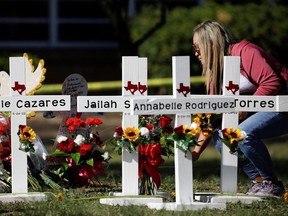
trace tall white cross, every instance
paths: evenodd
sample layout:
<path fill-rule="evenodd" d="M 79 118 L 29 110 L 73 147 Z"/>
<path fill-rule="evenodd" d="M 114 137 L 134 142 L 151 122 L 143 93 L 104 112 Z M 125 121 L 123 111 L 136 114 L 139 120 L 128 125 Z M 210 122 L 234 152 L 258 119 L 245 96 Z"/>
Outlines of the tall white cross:
<path fill-rule="evenodd" d="M 230 108 L 227 106 L 222 110 L 211 105 L 212 103 L 222 99 L 223 102 L 228 104 L 234 102 L 233 98 L 218 96 L 212 98 L 207 96 L 190 96 L 190 60 L 189 56 L 178 57 L 172 57 L 173 87 L 173 99 L 169 98 L 137 99 L 132 99 L 131 101 L 132 107 L 131 108 L 132 114 L 175 114 L 175 127 L 182 125 L 191 125 L 191 113 L 211 113 L 220 111 L 234 111 L 234 108 Z M 188 209 L 213 208 L 225 208 L 225 204 L 217 203 L 211 204 L 195 203 L 194 198 L 193 187 L 192 156 L 189 150 L 185 155 L 185 152 L 176 147 L 176 142 L 174 145 L 175 153 L 174 157 L 175 163 L 175 183 L 176 203 L 148 203 L 149 207 L 154 208 L 164 208 L 172 210 Z"/>
<path fill-rule="evenodd" d="M 25 96 L 26 82 L 26 63 L 27 59 L 24 57 L 10 57 L 10 70 L 11 96 L 0 96 L 0 111 L 6 111 L 11 112 L 11 134 L 12 174 L 12 193 L 28 193 L 27 170 L 27 155 L 28 154 L 18 149 L 20 145 L 19 140 L 17 133 L 19 129 L 19 125 L 26 125 L 26 113 L 30 111 L 48 111 L 52 110 L 62 111 L 70 109 L 70 96 L 60 96 L 54 95 L 42 96 L 38 95 L 32 96 Z"/>
<path fill-rule="evenodd" d="M 123 113 L 122 120 L 122 128 L 130 127 L 134 127 L 138 128 L 138 115 L 130 115 L 130 97 L 142 97 L 147 95 L 147 58 L 141 58 L 133 56 L 129 57 L 122 57 L 122 96 L 77 96 L 77 112 L 118 112 Z M 138 195 L 138 152 L 129 152 L 127 149 L 123 149 L 122 154 L 122 191 L 121 195 Z"/>

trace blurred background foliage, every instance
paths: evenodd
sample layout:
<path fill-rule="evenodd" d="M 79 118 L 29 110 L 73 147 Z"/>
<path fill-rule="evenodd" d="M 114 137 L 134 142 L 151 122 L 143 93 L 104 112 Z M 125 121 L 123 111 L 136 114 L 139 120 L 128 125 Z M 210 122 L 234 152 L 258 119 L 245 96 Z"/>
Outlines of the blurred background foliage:
<path fill-rule="evenodd" d="M 149 30 L 153 26 L 157 23 L 162 15 L 164 5 L 166 8 L 165 24 L 161 26 L 141 43 L 132 49 L 137 53 L 128 53 L 128 55 L 136 55 L 148 58 L 148 75 L 149 79 L 160 78 L 159 86 L 168 85 L 161 82 L 161 78 L 171 78 L 172 74 L 172 56 L 191 56 L 191 79 L 195 76 L 201 75 L 201 65 L 195 57 L 192 48 L 192 31 L 195 26 L 204 20 L 211 19 L 221 22 L 228 28 L 236 39 L 240 40 L 244 38 L 261 46 L 279 59 L 281 63 L 287 66 L 286 53 L 288 49 L 288 0 L 257 0 L 253 1 L 245 0 L 198 0 L 196 4 L 191 5 L 191 1 L 187 0 L 191 6 L 184 5 L 178 7 L 176 2 L 173 7 L 168 7 L 169 0 L 157 0 L 152 3 L 141 6 L 135 15 L 126 20 L 127 16 L 123 15 L 122 25 L 115 24 L 114 29 L 121 34 L 118 38 L 118 42 L 124 41 L 118 49 L 119 55 L 127 52 L 126 48 L 133 47 L 133 43 L 142 38 Z M 127 14 L 127 11 L 122 11 L 123 8 L 116 7 L 116 1 L 111 0 L 112 8 L 106 8 L 108 12 L 116 15 L 110 19 L 119 18 L 117 14 Z M 1 55 L 0 58 L 0 69 L 9 72 L 9 57 Z M 29 58 L 33 59 L 34 64 L 38 63 L 37 51 L 28 50 Z M 125 43 L 127 38 L 132 38 L 132 43 Z M 12 56 L 22 56 L 24 53 L 16 53 Z M 119 65 L 121 65 L 121 58 L 119 58 Z M 161 93 L 168 93 L 169 89 Z M 161 91 L 161 86 L 156 92 Z M 127 23 L 128 29 L 125 29 Z M 114 76 L 110 76 L 112 80 Z M 104 4 L 107 1 L 103 0 Z M 122 4 L 122 1 L 117 2 Z M 100 51 L 95 50 L 95 53 Z"/>
<path fill-rule="evenodd" d="M 288 6 L 284 4 L 276 4 L 275 1 L 266 1 L 257 1 L 239 4 L 230 4 L 234 1 L 217 1 L 207 1 L 201 6 L 188 8 L 184 7 L 178 7 L 167 11 L 167 18 L 165 26 L 158 30 L 154 36 L 145 41 L 139 49 L 139 56 L 144 56 L 148 57 L 149 66 L 149 77 L 171 77 L 171 70 L 172 56 L 191 56 L 191 76 L 201 75 L 201 70 L 199 62 L 195 58 L 192 47 L 192 31 L 195 26 L 204 20 L 211 19 L 218 21 L 225 25 L 236 39 L 240 40 L 244 38 L 261 46 L 279 59 L 281 63 L 287 66 L 286 53 L 288 49 Z M 135 40 L 143 34 L 160 15 L 158 10 L 154 8 L 158 6 L 147 6 L 142 8 L 141 12 L 131 20 L 132 36 Z"/>

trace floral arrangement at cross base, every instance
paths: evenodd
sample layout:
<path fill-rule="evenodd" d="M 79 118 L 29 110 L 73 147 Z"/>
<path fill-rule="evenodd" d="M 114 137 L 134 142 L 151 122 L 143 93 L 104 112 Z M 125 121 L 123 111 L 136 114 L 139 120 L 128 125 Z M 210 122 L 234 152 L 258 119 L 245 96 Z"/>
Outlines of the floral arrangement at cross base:
<path fill-rule="evenodd" d="M 229 128 L 225 128 L 220 131 L 219 132 L 219 138 L 229 149 L 231 154 L 237 154 L 239 145 L 247 136 L 246 132 L 239 129 L 240 128 L 235 129 L 231 127 Z"/>
<path fill-rule="evenodd" d="M 10 124 L 10 115 L 4 112 L 0 112 L 0 160 L 2 161 L 2 165 L 7 169 L 9 169 L 11 165 L 11 143 Z"/>
<path fill-rule="evenodd" d="M 96 129 L 99 125 L 103 123 L 101 119 L 97 118 L 87 118 L 85 121 L 79 118 L 70 118 L 65 122 L 70 132 L 69 136 L 60 136 L 56 139 L 58 143 L 55 151 L 46 158 L 47 162 L 50 164 L 49 168 L 62 179 L 62 183 L 66 181 L 69 187 L 77 187 L 88 186 L 90 183 L 94 185 L 99 185 L 100 183 L 96 177 L 104 173 L 104 166 L 103 162 L 107 162 L 110 158 L 108 152 L 104 151 L 105 147 Z M 77 133 L 80 131 L 85 133 L 83 134 Z"/>
<path fill-rule="evenodd" d="M 176 147 L 184 151 L 186 156 L 188 150 L 193 146 L 198 145 L 198 136 L 201 130 L 199 126 L 194 122 L 190 125 L 190 127 L 187 125 L 181 125 L 175 128 L 174 127 L 173 133 L 167 136 L 167 139 L 171 140 L 175 142 L 176 142 Z"/>
<path fill-rule="evenodd" d="M 170 116 L 164 115 L 143 115 L 139 117 L 139 124 L 138 128 L 134 127 L 128 127 L 124 129 L 120 126 L 115 129 L 114 137 L 106 142 L 115 146 L 114 150 L 120 154 L 121 154 L 123 148 L 127 148 L 130 152 L 138 150 L 139 161 L 138 165 L 139 189 L 139 194 L 154 195 L 159 188 L 161 184 L 161 180 L 159 171 L 159 167 L 165 162 L 162 156 L 168 156 L 173 155 L 173 143 L 166 139 L 166 136 L 173 132 L 173 128 L 171 124 L 173 120 Z"/>
<path fill-rule="evenodd" d="M 28 184 L 31 190 L 40 191 L 42 190 L 43 182 L 48 177 L 45 175 L 40 176 L 38 168 L 42 166 L 42 165 L 39 159 L 35 154 L 35 143 L 39 151 L 39 141 L 36 142 L 36 132 L 30 127 L 26 125 L 19 125 L 19 128 L 17 134 L 19 138 L 19 150 L 23 151 L 27 153 L 28 165 Z M 2 163 L 0 169 L 0 192 L 11 192 L 12 183 L 11 180 L 11 144 L 10 117 L 10 113 L 6 113 L 0 112 L 0 159 Z M 52 181 L 49 181 L 49 186 L 51 186 Z M 34 163 L 38 163 L 36 168 Z"/>

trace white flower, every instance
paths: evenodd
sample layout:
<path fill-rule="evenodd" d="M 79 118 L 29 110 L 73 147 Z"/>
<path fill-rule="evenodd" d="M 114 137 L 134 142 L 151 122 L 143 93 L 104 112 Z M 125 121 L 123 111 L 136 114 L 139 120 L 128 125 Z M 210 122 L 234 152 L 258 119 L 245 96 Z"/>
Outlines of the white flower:
<path fill-rule="evenodd" d="M 60 143 L 67 140 L 68 138 L 65 136 L 61 135 L 57 138 L 57 142 Z"/>
<path fill-rule="evenodd" d="M 117 132 L 114 132 L 113 137 L 116 138 L 117 138 L 118 134 Z"/>
<path fill-rule="evenodd" d="M 110 158 L 109 152 L 105 152 L 103 155 L 104 160 L 109 160 Z"/>
<path fill-rule="evenodd" d="M 198 124 L 194 122 L 193 121 L 190 127 L 191 129 L 192 127 L 195 131 L 198 127 Z"/>
<path fill-rule="evenodd" d="M 42 157 L 45 161 L 47 156 L 47 155 L 44 151 L 42 154 Z"/>
<path fill-rule="evenodd" d="M 84 136 L 83 136 L 80 134 L 78 134 L 75 139 L 74 142 L 78 145 L 79 145 L 85 142 L 85 140 Z"/>
<path fill-rule="evenodd" d="M 149 136 L 149 129 L 145 128 L 147 127 L 143 127 L 141 128 L 140 129 L 140 134 L 145 137 L 148 138 Z"/>

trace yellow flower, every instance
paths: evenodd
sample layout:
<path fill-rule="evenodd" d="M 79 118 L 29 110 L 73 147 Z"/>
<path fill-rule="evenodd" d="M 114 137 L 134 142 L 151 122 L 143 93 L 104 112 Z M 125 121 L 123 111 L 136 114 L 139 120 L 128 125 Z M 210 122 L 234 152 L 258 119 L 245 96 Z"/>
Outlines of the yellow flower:
<path fill-rule="evenodd" d="M 36 134 L 34 130 L 31 128 L 27 126 L 23 125 L 19 125 L 19 136 L 21 140 L 26 140 L 32 143 L 35 139 L 36 138 Z"/>
<path fill-rule="evenodd" d="M 60 191 L 57 195 L 57 197 L 56 197 L 58 201 L 62 201 L 63 197 L 63 195 Z"/>
<path fill-rule="evenodd" d="M 238 127 L 238 129 L 228 128 L 225 133 L 224 136 L 228 138 L 229 138 L 230 142 L 230 144 L 234 144 L 233 143 L 243 139 L 241 131 Z"/>
<path fill-rule="evenodd" d="M 211 114 L 210 113 L 206 113 L 205 116 L 208 120 L 209 119 L 211 118 Z"/>
<path fill-rule="evenodd" d="M 201 121 L 200 116 L 199 118 L 198 116 L 193 119 L 193 120 L 196 124 L 200 125 L 201 123 Z"/>
<path fill-rule="evenodd" d="M 288 192 L 285 192 L 284 195 L 284 201 L 288 202 Z"/>
<path fill-rule="evenodd" d="M 186 134 L 190 135 L 191 136 L 196 136 L 198 133 L 200 131 L 192 127 L 188 128 L 188 127 L 189 126 L 185 125 L 183 127 L 183 133 Z"/>
<path fill-rule="evenodd" d="M 138 128 L 132 127 L 127 127 L 124 131 L 123 133 L 123 137 L 129 140 L 129 141 L 133 141 L 137 140 L 137 139 L 139 136 L 140 130 Z"/>

